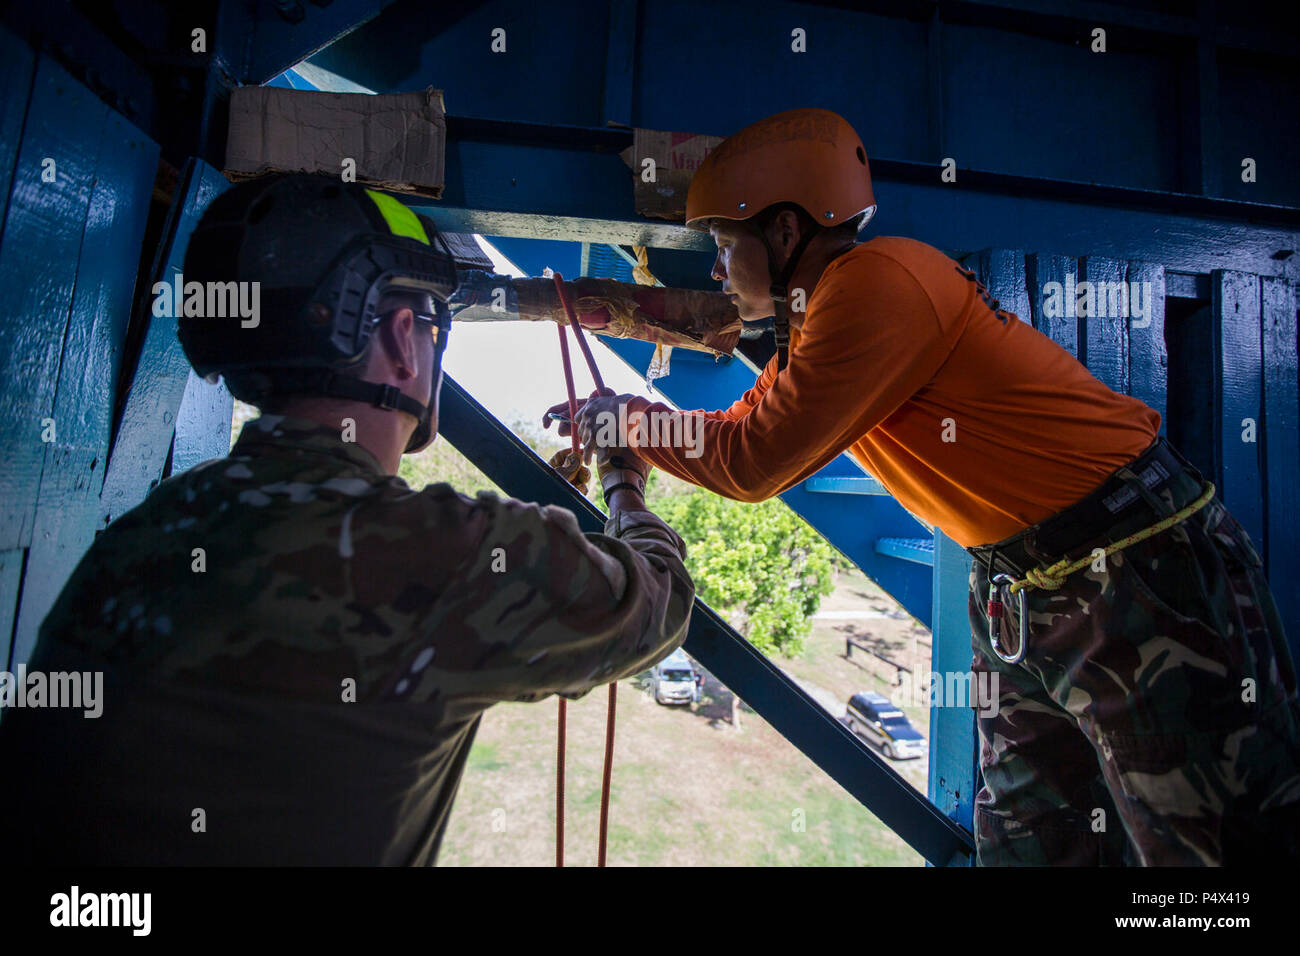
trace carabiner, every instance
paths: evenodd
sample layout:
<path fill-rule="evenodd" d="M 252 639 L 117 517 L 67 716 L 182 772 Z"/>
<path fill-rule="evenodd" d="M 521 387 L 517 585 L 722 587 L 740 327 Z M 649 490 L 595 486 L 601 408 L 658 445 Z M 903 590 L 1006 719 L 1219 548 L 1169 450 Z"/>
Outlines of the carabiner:
<path fill-rule="evenodd" d="M 1010 656 L 1003 654 L 999 647 L 1000 635 L 1000 625 L 1003 615 L 1004 604 L 1001 598 L 1002 589 L 1008 584 L 1014 583 L 1014 578 L 1008 574 L 1002 573 L 994 576 L 991 583 L 992 588 L 989 600 L 989 637 L 992 650 L 999 659 L 1008 664 L 1017 664 L 1023 660 L 1027 649 L 1028 629 L 1028 620 L 1025 589 L 1021 589 L 1017 592 L 1018 602 L 1018 613 L 1019 643 L 1016 652 Z"/>

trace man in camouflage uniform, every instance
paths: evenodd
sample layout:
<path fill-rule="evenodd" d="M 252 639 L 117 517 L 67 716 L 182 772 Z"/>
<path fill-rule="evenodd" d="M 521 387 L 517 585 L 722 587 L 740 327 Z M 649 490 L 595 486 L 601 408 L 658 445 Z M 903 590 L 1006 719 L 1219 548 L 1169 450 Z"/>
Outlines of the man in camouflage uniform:
<path fill-rule="evenodd" d="M 1099 534 L 1084 525 L 1048 520 L 998 545 L 974 549 L 969 612 L 974 637 L 973 686 L 997 688 L 997 701 L 978 701 L 984 787 L 976 797 L 975 820 L 980 864 L 1161 865 L 1236 865 L 1300 857 L 1300 720 L 1295 671 L 1259 554 L 1217 496 L 1185 521 L 1103 558 L 1099 550 L 1196 500 L 1205 484 L 1199 472 L 1163 442 L 1170 454 L 1168 482 L 1157 482 L 1141 469 L 1128 468 L 1079 505 L 1085 511 L 1100 505 L 1118 487 L 1131 489 L 1129 515 Z M 1025 606 L 1030 628 L 1022 660 L 1013 664 L 992 653 L 989 638 L 990 561 L 1001 571 L 1090 556 L 1095 558 L 1056 589 L 1028 589 Z M 1007 611 L 998 627 L 999 649 L 1018 651 L 1020 610 L 1017 600 L 1002 589 Z"/>
<path fill-rule="evenodd" d="M 645 464 L 631 455 L 601 464 L 610 516 L 603 535 L 584 535 L 570 512 L 481 493 L 469 498 L 442 482 L 414 492 L 395 473 L 401 455 L 433 440 L 445 322 L 438 293 L 436 250 L 416 216 L 388 197 L 314 177 L 293 175 L 239 185 L 214 200 L 188 247 L 185 278 L 260 280 L 267 309 L 259 330 L 180 323 L 187 354 L 202 375 L 223 367 L 233 392 L 261 402 L 264 415 L 246 425 L 229 456 L 170 477 L 95 540 L 43 624 L 30 670 L 106 672 L 102 718 L 82 719 L 81 711 L 13 710 L 0 725 L 0 761 L 15 772 L 0 797 L 7 859 L 42 863 L 429 864 L 434 863 L 468 753 L 484 711 L 497 701 L 536 701 L 555 693 L 570 700 L 652 666 L 684 641 L 694 594 L 679 536 L 644 507 Z M 269 355 L 296 316 L 330 312 L 360 359 L 343 385 L 238 367 L 235 355 Z M 390 254 L 401 268 L 376 278 L 349 326 L 339 290 L 309 283 L 358 249 L 362 269 Z M 382 390 L 380 407 L 344 397 L 372 387 Z M 300 242 L 287 242 L 297 223 L 307 224 Z"/>

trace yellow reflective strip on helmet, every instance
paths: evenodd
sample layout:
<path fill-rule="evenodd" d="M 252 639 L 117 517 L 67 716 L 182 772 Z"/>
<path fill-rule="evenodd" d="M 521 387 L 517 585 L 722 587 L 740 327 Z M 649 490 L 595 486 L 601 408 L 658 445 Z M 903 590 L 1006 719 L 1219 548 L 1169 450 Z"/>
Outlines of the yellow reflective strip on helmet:
<path fill-rule="evenodd" d="M 364 190 L 375 203 L 383 216 L 393 235 L 409 237 L 430 245 L 426 231 L 415 213 L 399 201 L 385 194 L 369 189 Z"/>

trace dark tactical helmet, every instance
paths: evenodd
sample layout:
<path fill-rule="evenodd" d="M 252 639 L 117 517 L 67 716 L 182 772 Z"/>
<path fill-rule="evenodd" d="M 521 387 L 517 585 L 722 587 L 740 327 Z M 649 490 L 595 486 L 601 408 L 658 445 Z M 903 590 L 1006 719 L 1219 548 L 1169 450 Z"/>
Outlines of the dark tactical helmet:
<path fill-rule="evenodd" d="M 431 441 L 431 419 L 451 317 L 446 302 L 458 285 L 454 258 L 431 221 L 386 194 L 327 176 L 283 173 L 235 185 L 212 201 L 191 237 L 184 261 L 184 282 L 259 282 L 259 321 L 250 328 L 238 318 L 195 317 L 176 304 L 178 338 L 195 372 L 204 377 L 220 372 L 235 398 L 260 407 L 273 395 L 313 394 L 359 401 L 412 414 L 420 422 L 404 451 L 418 451 Z M 430 396 L 423 406 L 391 386 L 339 375 L 337 370 L 358 365 L 365 357 L 373 331 L 381 319 L 376 306 L 391 291 L 424 296 L 427 306 L 417 318 L 436 324 L 437 334 Z"/>

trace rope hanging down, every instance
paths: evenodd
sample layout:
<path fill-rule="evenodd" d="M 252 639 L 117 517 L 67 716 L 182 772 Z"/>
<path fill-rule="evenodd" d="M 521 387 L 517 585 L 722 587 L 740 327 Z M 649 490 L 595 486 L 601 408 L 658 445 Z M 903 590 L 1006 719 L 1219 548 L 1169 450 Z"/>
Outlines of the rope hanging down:
<path fill-rule="evenodd" d="M 608 814 L 611 779 L 617 691 L 617 681 L 609 683 L 604 763 L 602 783 L 597 865 L 603 868 L 606 864 Z M 563 830 L 566 709 L 566 701 L 562 696 L 559 700 L 557 760 L 557 833 L 556 866 L 563 867 Z M 552 274 L 558 293 L 598 391 L 605 392 L 605 386 L 582 330 L 561 274 L 556 272 Z M 577 401 L 567 339 L 563 325 L 556 325 L 560 340 L 561 354 L 566 383 L 570 421 L 577 418 Z M 582 466 L 581 451 L 576 427 L 571 425 L 571 462 L 576 472 Z M 573 479 L 565 467 L 566 478 Z"/>

